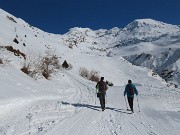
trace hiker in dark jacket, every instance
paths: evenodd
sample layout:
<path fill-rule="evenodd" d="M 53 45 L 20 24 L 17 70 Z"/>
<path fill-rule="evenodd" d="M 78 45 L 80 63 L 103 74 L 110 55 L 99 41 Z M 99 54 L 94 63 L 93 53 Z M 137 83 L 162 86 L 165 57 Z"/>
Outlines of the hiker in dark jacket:
<path fill-rule="evenodd" d="M 101 80 L 97 83 L 96 88 L 98 91 L 97 96 L 99 97 L 100 103 L 102 110 L 103 112 L 105 109 L 105 99 L 106 91 L 108 88 L 107 84 L 106 83 L 105 81 L 104 83 L 104 77 L 101 77 Z"/>
<path fill-rule="evenodd" d="M 134 112 L 133 107 L 134 94 L 138 95 L 138 92 L 134 84 L 133 85 L 131 80 L 128 80 L 128 83 L 125 88 L 124 95 L 124 97 L 127 93 L 127 97 L 130 108 L 132 112 Z"/>

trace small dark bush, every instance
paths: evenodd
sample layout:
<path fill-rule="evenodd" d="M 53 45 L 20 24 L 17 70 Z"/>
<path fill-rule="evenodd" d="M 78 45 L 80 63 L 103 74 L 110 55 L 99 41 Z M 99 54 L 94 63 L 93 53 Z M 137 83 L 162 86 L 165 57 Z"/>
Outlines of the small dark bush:
<path fill-rule="evenodd" d="M 21 68 L 21 71 L 25 73 L 25 74 L 29 74 L 30 72 L 28 67 L 24 66 L 25 67 Z"/>
<path fill-rule="evenodd" d="M 62 65 L 63 68 L 67 69 L 69 66 L 69 65 L 66 60 L 65 60 Z"/>
<path fill-rule="evenodd" d="M 0 59 L 0 64 L 3 64 L 3 62 L 1 58 Z"/>
<path fill-rule="evenodd" d="M 13 52 L 14 50 L 12 46 L 5 46 L 5 48 L 9 51 Z"/>
<path fill-rule="evenodd" d="M 14 18 L 7 15 L 7 18 L 12 21 L 12 22 L 17 23 Z"/>
<path fill-rule="evenodd" d="M 50 75 L 48 71 L 44 70 L 42 73 L 42 74 L 47 80 L 50 76 Z"/>
<path fill-rule="evenodd" d="M 67 46 L 71 49 L 73 49 L 73 45 L 71 45 Z"/>
<path fill-rule="evenodd" d="M 17 44 L 19 44 L 19 42 L 15 37 L 13 41 L 14 42 Z"/>
<path fill-rule="evenodd" d="M 11 46 L 7 46 L 3 47 L 5 48 L 9 51 L 13 52 L 15 56 L 20 56 L 20 55 L 24 57 L 24 59 L 26 59 L 26 55 L 18 50 L 15 49 Z"/>

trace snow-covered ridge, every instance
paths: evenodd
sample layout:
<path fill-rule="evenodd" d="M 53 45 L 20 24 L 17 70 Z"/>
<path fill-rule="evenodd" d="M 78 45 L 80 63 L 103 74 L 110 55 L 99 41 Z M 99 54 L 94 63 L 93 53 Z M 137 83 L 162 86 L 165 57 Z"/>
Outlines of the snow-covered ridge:
<path fill-rule="evenodd" d="M 132 44 L 136 44 L 142 42 L 153 42 L 157 41 L 161 39 L 167 39 L 168 41 L 175 40 L 179 40 L 180 38 L 180 29 L 177 25 L 173 25 L 157 21 L 150 19 L 138 19 L 129 24 L 125 27 L 122 30 L 119 34 L 119 37 L 117 38 L 120 40 L 115 43 L 116 46 L 127 46 Z"/>
<path fill-rule="evenodd" d="M 139 34 L 139 36 L 144 33 L 144 35 L 146 34 L 154 34 L 155 37 L 156 36 L 157 36 L 161 34 L 169 34 L 173 33 L 180 32 L 180 30 L 178 26 L 165 23 L 150 19 L 140 19 L 136 20 L 129 24 L 124 28 L 123 27 L 123 31 L 133 32 L 131 33 L 134 34 Z M 153 35 L 150 35 L 152 36 L 153 36 Z"/>
<path fill-rule="evenodd" d="M 180 41 L 180 30 L 179 26 L 169 24 L 161 22 L 151 19 L 137 19 L 130 23 L 122 29 L 116 27 L 109 30 L 103 29 L 96 30 L 92 30 L 88 28 L 77 28 L 79 27 L 71 28 L 68 32 L 63 35 L 57 35 L 41 31 L 41 30 L 30 25 L 21 19 L 14 16 L 0 9 L 1 22 L 0 45 L 3 46 L 11 45 L 17 50 L 19 49 L 21 52 L 26 54 L 30 52 L 28 50 L 34 51 L 37 53 L 44 53 L 48 49 L 57 50 L 57 54 L 61 52 L 55 48 L 60 46 L 64 53 L 61 53 L 61 57 L 64 56 L 64 57 L 70 54 L 75 53 L 72 48 L 77 49 L 77 52 L 84 53 L 89 53 L 89 51 L 93 53 L 101 51 L 102 55 L 106 55 L 111 56 L 116 53 L 122 55 L 117 51 L 121 52 L 121 47 L 125 47 L 130 53 L 132 52 L 138 55 L 147 51 L 150 51 L 156 54 L 158 53 L 157 49 L 168 48 L 175 48 L 172 46 L 176 46 L 175 51 Z M 16 37 L 18 41 L 18 45 L 13 41 Z M 172 68 L 174 66 L 165 66 Z M 145 60 L 144 62 L 149 63 Z M 132 49 L 127 49 L 130 47 Z M 140 63 L 136 65 L 141 65 Z M 176 72 L 178 72 L 178 67 Z M 129 53 L 127 56 L 129 57 Z M 115 53 L 111 52 L 114 51 Z"/>

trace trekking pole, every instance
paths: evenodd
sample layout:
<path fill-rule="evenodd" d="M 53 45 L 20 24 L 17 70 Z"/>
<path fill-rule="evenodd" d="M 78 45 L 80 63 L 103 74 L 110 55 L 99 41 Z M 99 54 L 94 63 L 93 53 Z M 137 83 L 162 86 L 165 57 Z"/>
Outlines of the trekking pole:
<path fill-rule="evenodd" d="M 137 101 L 139 110 L 140 113 L 140 108 L 138 99 L 138 95 L 137 97 Z"/>
<path fill-rule="evenodd" d="M 106 96 L 105 102 L 107 105 L 107 93 Z"/>
<path fill-rule="evenodd" d="M 128 111 L 127 100 L 126 102 L 126 97 L 124 96 L 126 104 L 127 109 Z"/>
<path fill-rule="evenodd" d="M 97 90 L 96 88 L 95 99 L 95 104 L 96 106 L 96 102 L 97 94 Z"/>

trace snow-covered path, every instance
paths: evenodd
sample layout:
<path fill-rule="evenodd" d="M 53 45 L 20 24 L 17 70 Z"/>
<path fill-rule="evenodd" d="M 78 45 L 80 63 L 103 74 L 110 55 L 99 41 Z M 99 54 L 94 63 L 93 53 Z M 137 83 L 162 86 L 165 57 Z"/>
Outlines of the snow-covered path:
<path fill-rule="evenodd" d="M 99 101 L 96 97 L 95 92 L 95 83 L 92 82 L 83 78 L 71 71 L 64 71 L 53 78 L 53 81 L 39 80 L 38 83 L 34 80 L 26 76 L 20 72 L 14 72 L 15 69 L 8 68 L 2 69 L 1 78 L 2 85 L 8 77 L 11 85 L 6 85 L 6 91 L 1 90 L 1 96 L 5 99 L 0 101 L 0 134 L 5 135 L 26 135 L 30 134 L 37 135 L 62 135 L 106 135 L 129 135 L 133 134 L 140 135 L 168 135 L 173 133 L 173 135 L 179 135 L 180 119 L 180 93 L 178 89 L 170 89 L 164 85 L 160 85 L 154 82 L 159 81 L 149 75 L 144 79 L 142 84 L 136 83 L 137 88 L 139 91 L 139 102 L 141 111 L 140 113 L 137 104 L 137 98 L 134 99 L 134 105 L 135 113 L 133 114 L 127 111 L 124 96 L 123 97 L 124 86 L 117 86 L 109 87 L 107 94 L 107 101 L 106 110 L 103 112 L 101 111 Z M 139 67 L 139 76 L 143 78 L 147 75 Z M 128 73 L 123 66 L 120 67 L 124 69 L 124 74 Z M 148 83 L 148 79 L 153 81 L 149 82 Z M 13 96 L 8 97 L 11 93 Z M 17 94 L 17 92 L 21 92 L 21 94 Z M 136 77 L 134 73 L 131 74 Z"/>
<path fill-rule="evenodd" d="M 10 80 L 12 85 L 7 85 L 6 89 L 16 97 L 6 98 L 9 100 L 3 100 L 0 105 L 0 134 L 5 135 L 26 135 L 30 134 L 37 135 L 35 134 L 48 135 L 82 135 L 86 134 L 93 135 L 129 135 L 133 134 L 140 135 L 167 135 L 171 134 L 175 135 L 179 135 L 180 119 L 180 93 L 178 89 L 171 89 L 164 86 L 153 83 L 136 84 L 139 91 L 139 102 L 141 111 L 140 113 L 137 104 L 137 98 L 134 99 L 134 105 L 135 113 L 133 114 L 127 110 L 123 94 L 124 86 L 117 86 L 109 87 L 107 94 L 107 100 L 106 109 L 103 113 L 100 108 L 99 100 L 95 97 L 95 83 L 85 79 L 74 73 L 68 71 L 62 73 L 51 82 L 47 81 L 38 82 L 39 85 L 35 85 L 34 80 L 29 78 L 27 82 L 23 79 L 24 74 L 16 74 L 17 80 Z M 22 92 L 23 96 L 16 95 L 15 90 L 10 87 L 15 86 L 17 90 Z M 8 70 L 9 76 L 14 76 L 14 70 L 6 68 L 4 71 Z M 1 81 L 3 82 L 8 77 L 4 74 L 1 74 Z"/>
<path fill-rule="evenodd" d="M 119 134 L 129 135 L 133 134 L 140 135 L 168 135 L 172 133 L 172 129 L 174 135 L 179 135 L 180 117 L 180 113 L 177 111 L 171 111 L 165 110 L 168 108 L 167 97 L 167 91 L 159 94 L 162 95 L 159 97 L 158 93 L 163 90 L 151 91 L 147 86 L 142 86 L 136 87 L 140 90 L 139 100 L 141 109 L 140 113 L 137 104 L 137 98 L 135 97 L 134 103 L 135 113 L 133 114 L 126 110 L 126 106 L 125 101 L 123 94 L 124 87 L 114 86 L 115 87 L 110 87 L 107 93 L 107 102 L 106 109 L 103 113 L 100 108 L 98 99 L 96 99 L 96 102 L 92 101 L 88 101 L 84 103 L 72 103 L 62 102 L 68 106 L 72 106 L 78 108 L 78 112 L 72 116 L 62 121 L 53 128 L 52 131 L 48 132 L 47 135 L 63 134 L 64 135 L 82 135 L 86 134 L 91 135 L 121 135 Z M 171 93 L 176 100 L 175 101 L 179 100 L 176 95 L 180 93 L 168 91 L 168 95 Z M 91 95 L 92 100 L 94 97 L 94 95 Z M 167 100 L 163 100 L 164 97 Z M 178 105 L 175 102 L 174 105 Z M 85 99 L 86 97 L 81 96 Z M 140 91 L 144 90 L 144 92 Z"/>

